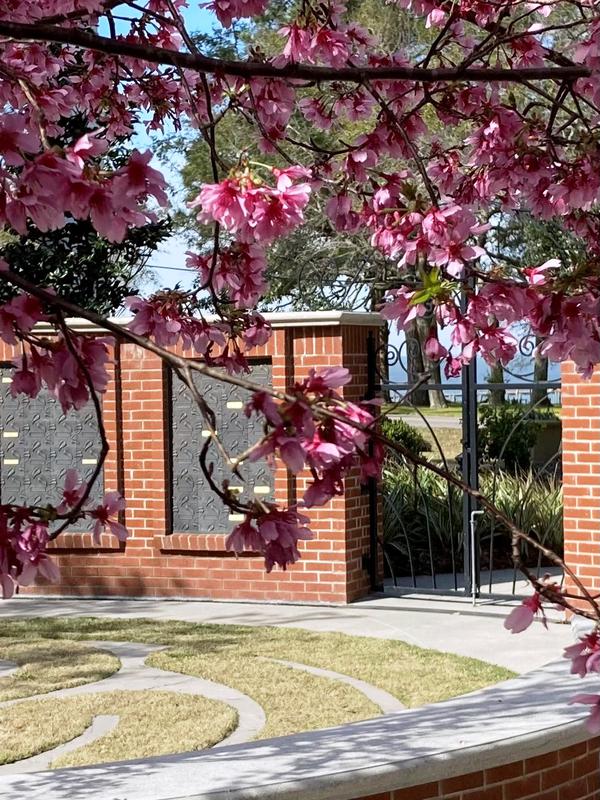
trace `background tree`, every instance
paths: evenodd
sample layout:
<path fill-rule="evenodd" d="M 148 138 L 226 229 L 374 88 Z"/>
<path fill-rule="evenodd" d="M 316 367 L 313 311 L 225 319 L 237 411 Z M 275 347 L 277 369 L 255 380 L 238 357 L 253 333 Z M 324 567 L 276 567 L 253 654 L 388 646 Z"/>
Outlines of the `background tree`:
<path fill-rule="evenodd" d="M 145 269 L 150 258 L 160 244 L 172 235 L 172 225 L 169 218 L 162 214 L 153 221 L 139 227 L 129 228 L 121 242 L 110 241 L 96 231 L 90 219 L 77 219 L 67 214 L 65 227 L 54 230 L 40 230 L 29 221 L 26 234 L 19 235 L 6 231 L 0 231 L 0 255 L 9 265 L 11 270 L 42 286 L 51 286 L 68 300 L 101 314 L 110 314 L 116 311 L 125 297 L 135 292 L 144 277 L 149 277 Z M 122 136 L 115 140 L 107 150 L 98 154 L 96 161 L 97 169 L 114 171 L 126 163 L 132 152 L 131 141 Z M 61 149 L 71 137 L 80 137 L 89 132 L 89 127 L 80 113 L 71 118 L 61 120 L 63 133 L 50 139 L 49 144 Z M 7 283 L 0 286 L 0 302 L 6 302 L 15 292 Z"/>
<path fill-rule="evenodd" d="M 148 261 L 159 245 L 171 235 L 171 223 L 166 219 L 137 228 L 130 229 L 122 243 L 112 243 L 97 234 L 89 220 L 71 220 L 63 229 L 44 232 L 32 225 L 28 225 L 28 234 L 20 237 L 6 236 L 0 238 L 0 256 L 5 259 L 13 271 L 42 286 L 51 286 L 68 300 L 102 314 L 112 314 L 117 310 L 125 297 L 134 293 L 145 275 Z M 0 288 L 0 302 L 6 302 L 15 291 L 4 283 Z"/>

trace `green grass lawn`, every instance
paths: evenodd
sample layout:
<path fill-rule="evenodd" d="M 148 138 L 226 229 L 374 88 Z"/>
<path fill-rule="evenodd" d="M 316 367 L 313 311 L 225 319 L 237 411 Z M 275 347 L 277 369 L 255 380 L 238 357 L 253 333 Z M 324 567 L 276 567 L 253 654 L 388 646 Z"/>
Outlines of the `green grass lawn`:
<path fill-rule="evenodd" d="M 463 409 L 462 403 L 451 403 L 445 408 L 416 407 L 405 405 L 400 405 L 397 403 L 384 403 L 381 408 L 382 415 L 391 414 L 396 414 L 404 416 L 416 415 L 420 412 L 426 417 L 434 416 L 435 417 L 442 417 L 461 418 Z M 562 405 L 552 405 L 552 411 L 560 418 L 562 410 Z"/>
<path fill-rule="evenodd" d="M 350 675 L 387 690 L 409 708 L 438 701 L 492 684 L 513 676 L 508 670 L 476 660 L 419 648 L 401 642 L 282 628 L 203 625 L 174 621 L 132 620 L 81 618 L 4 620 L 0 636 L 0 658 L 8 658 L 4 643 L 46 641 L 45 652 L 51 657 L 52 644 L 64 649 L 65 640 L 103 639 L 129 641 L 167 645 L 169 649 L 151 654 L 146 662 L 151 666 L 210 679 L 229 685 L 247 694 L 263 707 L 268 721 L 260 736 L 264 738 L 316 729 L 377 716 L 381 711 L 359 691 L 341 682 L 313 675 L 274 663 L 268 659 L 285 659 Z M 93 763 L 103 760 L 132 758 L 141 752 L 138 732 L 147 728 L 142 703 L 137 718 L 136 703 L 116 746 L 101 740 L 64 757 L 60 765 Z M 36 745 L 35 726 L 27 728 L 27 735 L 11 737 L 12 757 L 19 747 L 45 749 L 49 740 L 41 722 L 63 701 L 50 699 L 27 703 L 27 717 L 39 719 L 39 740 Z M 94 713 L 113 713 L 108 705 L 89 707 L 90 699 L 71 704 L 65 714 L 76 721 L 62 732 L 65 741 L 86 727 Z M 206 745 L 190 745 L 190 738 L 174 733 L 160 752 L 173 752 Z M 0 730 L 12 730 L 18 714 L 16 709 L 0 709 Z M 232 721 L 220 711 L 219 738 L 225 735 Z M 207 742 L 201 723 L 194 733 L 197 742 Z"/>
<path fill-rule="evenodd" d="M 462 453 L 462 431 L 459 429 L 452 428 L 434 427 L 432 432 L 426 428 L 418 428 L 419 432 L 429 444 L 430 449 L 422 455 L 432 460 L 438 462 L 442 459 L 440 448 L 446 460 L 452 460 Z"/>
<path fill-rule="evenodd" d="M 8 631 L 10 624 L 5 627 L 3 623 L 4 630 L 0 631 L 0 659 L 16 662 L 18 669 L 13 675 L 0 678 L 0 702 L 21 698 L 94 682 L 107 677 L 117 671 L 121 665 L 119 659 L 113 655 L 78 642 L 65 640 L 57 642 L 39 638 L 32 630 L 32 636 L 23 636 L 20 632 L 17 638 L 12 639 Z"/>
<path fill-rule="evenodd" d="M 406 405 L 400 405 L 397 403 L 384 403 L 381 412 L 383 414 L 416 415 L 420 412 L 426 416 L 461 417 L 463 408 L 462 404 L 456 403 L 451 403 L 445 408 L 418 407 L 418 409 L 412 406 Z"/>

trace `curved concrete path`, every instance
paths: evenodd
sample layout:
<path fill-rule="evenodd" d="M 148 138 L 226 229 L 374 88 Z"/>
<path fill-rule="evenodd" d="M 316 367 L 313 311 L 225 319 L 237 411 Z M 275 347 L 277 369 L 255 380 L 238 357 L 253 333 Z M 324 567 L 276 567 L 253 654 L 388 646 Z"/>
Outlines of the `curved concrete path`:
<path fill-rule="evenodd" d="M 397 712 L 407 708 L 395 697 L 389 693 L 373 685 L 359 679 L 334 671 L 310 666 L 297 662 L 279 659 L 266 659 L 290 668 L 307 672 L 316 676 L 335 680 L 349 685 L 363 694 L 376 705 L 381 709 L 384 715 Z"/>
<path fill-rule="evenodd" d="M 27 772 L 35 772 L 49 769 L 53 761 L 65 754 L 72 752 L 106 735 L 114 730 L 119 722 L 119 715 L 98 715 L 93 718 L 92 724 L 80 735 L 65 743 L 41 753 L 19 761 L 0 766 L 0 775 L 7 774 L 19 774 Z"/>
<path fill-rule="evenodd" d="M 30 701 L 120 691 L 136 691 L 149 690 L 173 692 L 203 696 L 232 706 L 238 714 L 238 726 L 232 733 L 213 747 L 220 747 L 243 743 L 255 738 L 266 723 L 266 716 L 260 705 L 246 695 L 226 685 L 208 680 L 147 666 L 144 661 L 151 653 L 166 648 L 161 646 L 124 642 L 86 641 L 92 646 L 109 651 L 121 660 L 121 668 L 111 676 L 96 682 L 3 702 L 0 708 Z M 57 757 L 110 732 L 114 726 L 107 721 L 107 715 L 99 715 L 80 737 L 37 756 L 0 767 L 0 774 L 35 771 L 45 768 Z M 118 719 L 111 716 L 109 720 Z"/>
<path fill-rule="evenodd" d="M 16 673 L 19 668 L 16 663 L 8 660 L 4 660 L 0 659 L 0 678 L 8 677 L 13 674 Z"/>

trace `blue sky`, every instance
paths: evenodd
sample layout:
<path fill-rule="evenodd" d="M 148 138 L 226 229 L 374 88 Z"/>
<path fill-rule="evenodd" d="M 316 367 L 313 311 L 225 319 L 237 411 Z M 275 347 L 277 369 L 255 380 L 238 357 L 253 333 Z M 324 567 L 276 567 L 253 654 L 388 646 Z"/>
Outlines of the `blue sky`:
<path fill-rule="evenodd" d="M 154 288 L 165 287 L 173 287 L 178 282 L 184 287 L 192 286 L 193 274 L 174 268 L 184 268 L 186 259 L 185 252 L 189 247 L 181 237 L 173 236 L 163 244 L 153 256 L 150 263 L 167 269 L 154 269 L 155 281 Z M 189 7 L 181 10 L 188 29 L 191 33 L 210 32 L 218 23 L 213 13 L 202 7 L 203 3 L 198 0 L 189 0 Z M 177 169 L 170 169 L 159 163 L 154 164 L 162 171 L 172 191 L 173 199 L 176 203 L 180 200 L 180 184 Z M 143 127 L 139 126 L 133 142 L 134 146 L 143 151 L 152 148 L 152 139 L 146 133 Z M 148 290 L 152 286 L 148 285 L 142 288 Z M 102 34 L 108 32 L 101 30 Z"/>

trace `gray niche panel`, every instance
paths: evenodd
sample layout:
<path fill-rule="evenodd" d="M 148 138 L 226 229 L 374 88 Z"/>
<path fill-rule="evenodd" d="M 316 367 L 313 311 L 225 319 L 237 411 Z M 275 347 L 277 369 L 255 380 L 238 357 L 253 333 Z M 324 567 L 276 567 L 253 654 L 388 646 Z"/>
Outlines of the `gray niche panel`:
<path fill-rule="evenodd" d="M 36 398 L 31 399 L 23 395 L 13 397 L 10 390 L 12 368 L 4 366 L 0 369 L 1 382 L 0 387 L 0 501 L 5 504 L 34 505 L 58 504 L 61 498 L 65 475 L 68 469 L 74 468 L 83 479 L 90 479 L 101 450 L 101 444 L 95 412 L 91 402 L 79 411 L 71 411 L 65 415 L 56 399 L 44 388 Z M 89 502 L 90 506 L 101 501 L 104 489 L 102 474 L 94 486 Z M 87 520 L 76 524 L 77 530 L 88 530 L 91 526 Z"/>
<path fill-rule="evenodd" d="M 206 440 L 206 425 L 200 411 L 183 382 L 173 372 L 171 394 L 172 528 L 174 532 L 228 533 L 237 522 L 230 518 L 230 512 L 212 491 L 200 467 L 200 452 Z M 261 424 L 254 414 L 249 420 L 242 409 L 250 396 L 249 391 L 196 374 L 195 383 L 200 393 L 215 413 L 217 430 L 227 452 L 235 456 L 257 441 L 262 433 Z M 208 461 L 214 464 L 213 477 L 219 487 L 226 478 L 232 486 L 240 485 L 242 499 L 258 496 L 268 499 L 272 491 L 272 476 L 266 464 L 261 462 L 243 465 L 242 472 L 247 479 L 246 485 L 231 475 L 216 447 L 211 444 Z M 255 364 L 248 379 L 265 386 L 271 385 L 271 365 Z"/>

